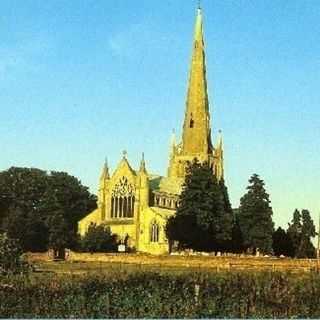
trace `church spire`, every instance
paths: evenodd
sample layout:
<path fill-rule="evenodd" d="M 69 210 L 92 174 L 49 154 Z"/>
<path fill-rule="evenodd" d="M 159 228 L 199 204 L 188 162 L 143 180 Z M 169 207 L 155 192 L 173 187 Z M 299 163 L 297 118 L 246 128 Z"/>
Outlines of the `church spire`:
<path fill-rule="evenodd" d="M 183 146 L 183 154 L 188 155 L 206 155 L 212 152 L 212 148 L 210 128 L 210 123 L 209 106 L 207 90 L 205 55 L 203 35 L 203 25 L 202 10 L 198 6 L 194 34 L 194 40 L 188 88 L 182 138 Z"/>

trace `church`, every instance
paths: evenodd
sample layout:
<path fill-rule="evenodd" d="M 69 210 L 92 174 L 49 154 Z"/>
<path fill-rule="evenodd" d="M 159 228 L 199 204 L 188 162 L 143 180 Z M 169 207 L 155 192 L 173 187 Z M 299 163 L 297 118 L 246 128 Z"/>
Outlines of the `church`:
<path fill-rule="evenodd" d="M 90 223 L 104 224 L 110 227 L 112 233 L 117 235 L 120 241 L 129 247 L 141 252 L 145 252 L 153 254 L 161 254 L 169 252 L 169 245 L 165 233 L 166 220 L 174 214 L 179 204 L 179 194 L 181 193 L 187 164 L 196 158 L 201 162 L 208 162 L 212 168 L 212 172 L 219 180 L 223 178 L 223 150 L 221 134 L 218 138 L 216 147 L 212 145 L 209 105 L 207 89 L 205 56 L 205 47 L 203 35 L 203 23 L 202 10 L 198 7 L 196 16 L 190 72 L 181 142 L 177 144 L 173 136 L 170 148 L 167 175 L 163 176 L 149 173 L 143 154 L 140 164 L 140 168 L 132 169 L 125 151 L 114 173 L 110 173 L 106 162 L 100 176 L 97 209 L 82 219 L 78 224 L 79 235 L 84 236 Z"/>

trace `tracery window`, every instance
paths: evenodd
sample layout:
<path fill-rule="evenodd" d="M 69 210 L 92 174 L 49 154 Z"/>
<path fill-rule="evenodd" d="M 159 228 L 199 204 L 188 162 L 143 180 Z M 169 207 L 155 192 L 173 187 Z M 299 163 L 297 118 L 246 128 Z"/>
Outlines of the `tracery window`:
<path fill-rule="evenodd" d="M 112 192 L 111 197 L 111 218 L 130 218 L 134 216 L 135 191 L 133 186 L 128 181 L 127 177 L 122 177 L 119 181 L 115 186 Z"/>
<path fill-rule="evenodd" d="M 159 240 L 159 225 L 155 222 L 154 221 L 151 225 L 150 232 L 150 242 L 158 242 Z"/>

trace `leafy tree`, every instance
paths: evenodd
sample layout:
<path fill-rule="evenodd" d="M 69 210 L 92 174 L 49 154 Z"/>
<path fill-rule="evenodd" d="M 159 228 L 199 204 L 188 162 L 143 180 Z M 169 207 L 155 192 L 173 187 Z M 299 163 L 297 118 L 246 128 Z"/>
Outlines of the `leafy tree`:
<path fill-rule="evenodd" d="M 17 242 L 13 239 L 9 238 L 6 233 L 0 233 L 0 275 L 7 275 L 21 273 L 27 273 L 29 270 L 29 265 L 25 260 L 22 255 L 22 251 Z"/>
<path fill-rule="evenodd" d="M 270 253 L 272 250 L 272 236 L 274 229 L 274 224 L 272 220 L 272 215 L 273 213 L 270 204 L 269 196 L 264 187 L 265 183 L 256 173 L 249 180 L 249 185 L 247 188 L 247 193 L 240 199 L 239 216 L 239 223 L 243 237 L 245 247 L 254 250 L 258 248 L 265 253 Z"/>
<path fill-rule="evenodd" d="M 11 206 L 8 211 L 9 213 L 3 224 L 5 230 L 10 238 L 17 238 L 17 241 L 24 252 L 28 251 L 37 252 L 41 252 L 46 251 L 48 243 L 48 230 L 47 226 L 38 213 L 30 214 L 24 213 L 22 209 L 18 207 Z"/>
<path fill-rule="evenodd" d="M 5 171 L 0 172 L 0 224 L 2 224 L 5 218 L 7 218 L 9 214 L 9 208 L 15 207 L 20 209 L 27 214 L 38 210 L 42 203 L 44 193 L 47 187 L 47 174 L 45 171 L 33 168 L 23 168 L 13 167 Z"/>
<path fill-rule="evenodd" d="M 81 246 L 84 251 L 89 252 L 113 252 L 117 250 L 117 246 L 116 235 L 112 235 L 109 227 L 103 224 L 99 225 L 93 223 L 89 225 L 89 226 L 87 231 L 85 235 L 81 240 Z"/>
<path fill-rule="evenodd" d="M 75 235 L 71 232 L 62 214 L 57 213 L 51 217 L 49 224 L 50 225 L 49 230 L 48 248 L 53 249 L 54 257 L 64 259 L 65 255 L 64 253 L 66 248 L 70 248 L 70 246 L 74 246 L 74 243 L 76 239 Z"/>
<path fill-rule="evenodd" d="M 180 198 L 180 203 L 175 216 L 169 218 L 166 228 L 166 233 L 170 241 L 177 240 L 180 248 L 191 248 L 197 250 L 221 250 L 225 249 L 227 242 L 231 240 L 232 224 L 232 215 L 231 206 L 228 199 L 227 190 L 223 183 L 219 184 L 216 179 L 207 163 L 201 164 L 195 159 L 187 168 L 184 186 Z"/>
<path fill-rule="evenodd" d="M 293 247 L 291 239 L 284 229 L 280 228 L 282 227 L 278 227 L 278 229 L 274 232 L 272 237 L 273 243 L 273 251 L 276 256 L 284 255 L 285 256 L 289 256 L 293 257 L 294 253 Z"/>
<path fill-rule="evenodd" d="M 78 179 L 64 172 L 59 172 L 51 171 L 50 175 L 48 175 L 48 185 L 44 194 L 44 201 L 41 207 L 42 212 L 52 214 L 54 215 L 57 210 L 62 214 L 65 221 L 72 230 L 77 232 L 77 222 L 81 219 L 89 212 L 96 208 L 96 197 L 88 192 L 88 188 L 82 185 Z"/>
<path fill-rule="evenodd" d="M 13 167 L 5 171 L 0 172 L 0 230 L 7 231 L 13 237 L 18 239 L 21 245 L 24 250 L 41 251 L 46 247 L 48 243 L 52 244 L 54 236 L 57 226 L 51 224 L 57 214 L 57 221 L 63 221 L 63 223 L 58 224 L 62 229 L 66 229 L 70 241 L 66 243 L 67 247 L 72 248 L 74 244 L 77 230 L 77 222 L 89 212 L 96 208 L 96 197 L 88 192 L 88 188 L 82 185 L 78 179 L 63 172 L 52 172 L 48 173 L 42 170 L 31 168 L 19 168 Z M 50 229 L 50 240 L 49 242 L 49 231 Z"/>

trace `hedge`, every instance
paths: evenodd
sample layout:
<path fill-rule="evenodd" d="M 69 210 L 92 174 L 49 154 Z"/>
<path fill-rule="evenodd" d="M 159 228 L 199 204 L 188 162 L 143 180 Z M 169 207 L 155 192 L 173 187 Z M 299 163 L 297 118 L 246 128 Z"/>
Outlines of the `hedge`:
<path fill-rule="evenodd" d="M 38 318 L 141 318 L 248 318 L 287 318 L 291 317 L 308 318 L 320 318 L 320 275 L 315 273 L 298 275 L 279 273 L 199 273 L 176 275 L 170 275 L 149 272 L 114 276 L 99 276 L 95 275 L 79 276 L 59 276 L 53 275 L 49 276 L 11 277 L 1 277 L 0 282 L 0 318 Z"/>

